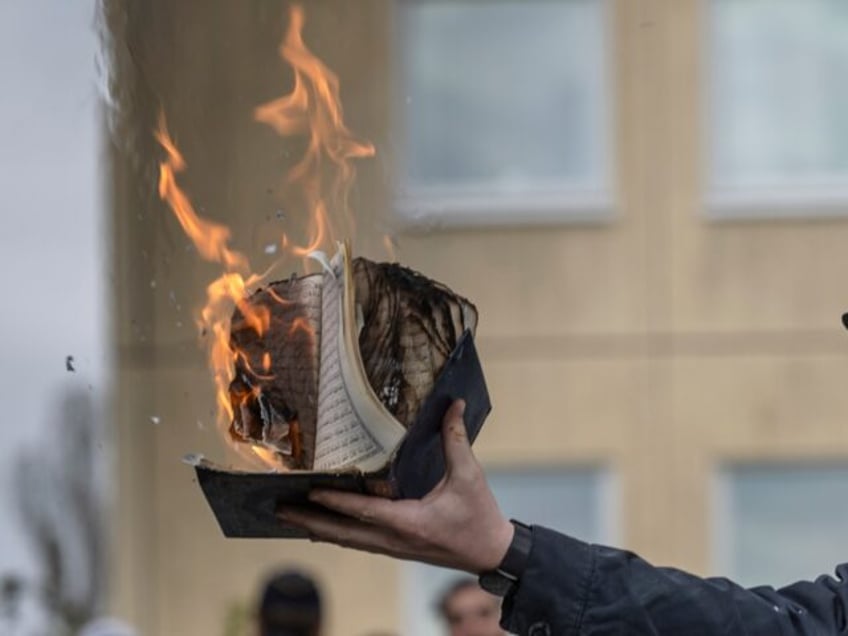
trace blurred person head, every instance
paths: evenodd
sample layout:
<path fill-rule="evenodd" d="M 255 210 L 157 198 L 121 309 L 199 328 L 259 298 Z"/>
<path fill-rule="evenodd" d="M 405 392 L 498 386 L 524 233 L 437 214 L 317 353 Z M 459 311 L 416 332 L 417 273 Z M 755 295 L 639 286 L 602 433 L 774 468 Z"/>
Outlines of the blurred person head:
<path fill-rule="evenodd" d="M 437 607 L 447 626 L 449 636 L 503 636 L 507 633 L 500 628 L 500 599 L 482 589 L 475 579 L 462 577 L 449 586 L 442 595 Z"/>
<path fill-rule="evenodd" d="M 78 636 L 137 636 L 137 632 L 130 626 L 122 621 L 112 618 L 98 618 L 87 623 L 80 631 Z"/>
<path fill-rule="evenodd" d="M 298 571 L 289 570 L 275 574 L 265 584 L 259 607 L 259 636 L 319 636 L 321 628 L 322 609 L 320 591 L 312 578 Z"/>

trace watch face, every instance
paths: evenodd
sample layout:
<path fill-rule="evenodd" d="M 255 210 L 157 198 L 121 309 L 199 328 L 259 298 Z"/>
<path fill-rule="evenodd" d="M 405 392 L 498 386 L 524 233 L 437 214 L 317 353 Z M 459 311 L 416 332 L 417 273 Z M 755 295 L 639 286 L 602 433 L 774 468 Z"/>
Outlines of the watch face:
<path fill-rule="evenodd" d="M 479 577 L 479 583 L 482 588 L 492 594 L 501 597 L 506 596 L 513 586 L 513 581 L 496 571 L 491 571 L 483 573 Z"/>

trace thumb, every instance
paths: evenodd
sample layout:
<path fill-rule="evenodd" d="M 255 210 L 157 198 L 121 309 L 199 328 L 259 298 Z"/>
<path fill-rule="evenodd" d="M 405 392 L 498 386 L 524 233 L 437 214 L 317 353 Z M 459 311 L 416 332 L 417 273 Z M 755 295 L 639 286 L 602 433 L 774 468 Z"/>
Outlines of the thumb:
<path fill-rule="evenodd" d="M 471 449 L 463 419 L 466 405 L 463 400 L 455 400 L 446 413 L 443 422 L 443 444 L 446 463 L 446 477 L 462 475 L 475 468 L 476 462 Z"/>

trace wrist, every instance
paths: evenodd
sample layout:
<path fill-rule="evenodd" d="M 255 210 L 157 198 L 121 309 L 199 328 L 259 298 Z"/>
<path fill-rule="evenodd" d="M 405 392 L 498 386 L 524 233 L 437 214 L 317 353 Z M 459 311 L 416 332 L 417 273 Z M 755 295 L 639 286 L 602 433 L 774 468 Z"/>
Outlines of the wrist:
<path fill-rule="evenodd" d="M 509 524 L 513 526 L 513 534 L 505 555 L 495 568 L 479 573 L 479 584 L 485 590 L 497 596 L 506 597 L 515 589 L 524 575 L 531 553 L 533 541 L 532 527 L 512 519 Z"/>
<path fill-rule="evenodd" d="M 514 525 L 506 518 L 503 516 L 493 530 L 493 539 L 490 547 L 483 556 L 479 565 L 476 569 L 478 574 L 484 572 L 496 569 L 501 563 L 505 557 L 513 540 L 515 529 Z"/>

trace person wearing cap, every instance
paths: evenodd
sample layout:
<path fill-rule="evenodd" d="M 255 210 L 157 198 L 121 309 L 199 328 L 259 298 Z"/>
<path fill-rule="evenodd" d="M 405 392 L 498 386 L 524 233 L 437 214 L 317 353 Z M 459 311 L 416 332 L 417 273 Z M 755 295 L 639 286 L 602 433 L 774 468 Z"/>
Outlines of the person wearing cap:
<path fill-rule="evenodd" d="M 298 571 L 288 570 L 273 575 L 265 584 L 260 602 L 258 614 L 259 636 L 321 636 L 322 606 L 320 591 L 314 581 L 308 576 Z"/>
<path fill-rule="evenodd" d="M 281 518 L 308 531 L 313 540 L 476 573 L 483 588 L 503 597 L 501 624 L 507 631 L 524 636 L 555 636 L 607 634 L 713 636 L 801 636 L 848 634 L 848 562 L 836 567 L 836 578 L 826 576 L 777 589 L 766 587 L 747 589 L 724 578 L 701 578 L 676 569 L 656 567 L 631 552 L 589 544 L 545 528 L 507 520 L 500 511 L 483 473 L 471 450 L 463 422 L 464 403 L 456 401 L 444 417 L 443 436 L 447 474 L 423 500 L 393 500 L 336 491 L 313 491 L 309 499 L 345 517 L 290 506 L 277 511 Z"/>

